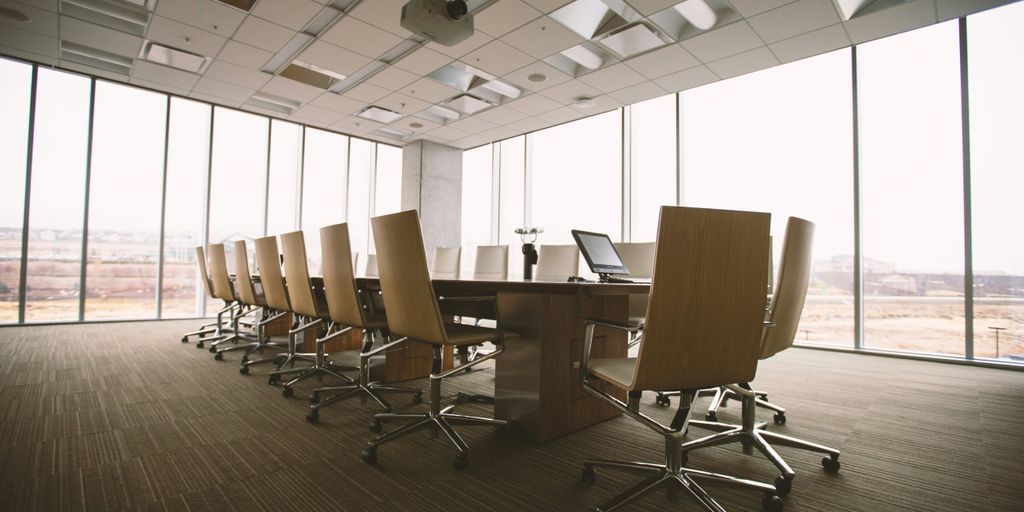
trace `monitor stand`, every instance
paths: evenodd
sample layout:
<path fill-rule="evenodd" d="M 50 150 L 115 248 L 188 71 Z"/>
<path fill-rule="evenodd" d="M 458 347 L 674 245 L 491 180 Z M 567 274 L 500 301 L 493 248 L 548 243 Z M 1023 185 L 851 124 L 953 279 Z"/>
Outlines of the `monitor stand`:
<path fill-rule="evenodd" d="M 599 273 L 599 282 L 604 283 L 633 283 L 633 281 L 631 280 L 614 277 L 612 275 L 605 273 Z"/>

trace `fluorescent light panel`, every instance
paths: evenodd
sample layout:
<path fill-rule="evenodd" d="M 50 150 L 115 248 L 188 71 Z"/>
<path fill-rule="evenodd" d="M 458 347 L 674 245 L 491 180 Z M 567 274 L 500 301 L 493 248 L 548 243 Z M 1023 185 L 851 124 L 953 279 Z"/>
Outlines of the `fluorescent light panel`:
<path fill-rule="evenodd" d="M 62 0 L 60 4 L 61 13 L 85 21 L 116 30 L 140 36 L 144 36 L 150 17 L 150 12 L 145 8 L 125 2 L 116 2 L 105 0 Z"/>
<path fill-rule="evenodd" d="M 258 92 L 252 96 L 246 103 L 250 105 L 255 106 L 290 115 L 296 111 L 301 105 L 299 102 L 291 99 L 262 92 Z"/>
<path fill-rule="evenodd" d="M 466 115 L 471 115 L 495 105 L 470 95 L 462 95 L 446 102 L 443 106 Z"/>
<path fill-rule="evenodd" d="M 174 48 L 157 43 L 148 41 L 144 41 L 141 52 L 139 57 L 148 61 L 197 74 L 202 74 L 211 60 L 210 58 L 190 52 Z"/>
<path fill-rule="evenodd" d="M 644 22 L 640 22 L 602 38 L 597 42 L 623 59 L 663 46 L 672 41 L 665 41 L 658 32 Z"/>
<path fill-rule="evenodd" d="M 714 10 L 703 0 L 686 0 L 672 7 L 691 24 L 701 30 L 708 30 L 716 24 L 717 20 L 717 16 Z"/>
<path fill-rule="evenodd" d="M 402 114 L 376 106 L 370 106 L 365 108 L 357 115 L 363 118 L 388 124 L 402 117 Z"/>
<path fill-rule="evenodd" d="M 60 45 L 61 59 L 119 74 L 128 75 L 134 62 L 132 58 L 108 52 L 98 49 L 61 40 Z"/>

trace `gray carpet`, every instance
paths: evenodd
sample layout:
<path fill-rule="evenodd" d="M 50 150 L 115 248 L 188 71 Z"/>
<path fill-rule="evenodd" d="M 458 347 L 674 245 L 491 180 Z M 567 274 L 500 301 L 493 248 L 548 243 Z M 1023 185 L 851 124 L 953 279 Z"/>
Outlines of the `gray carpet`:
<path fill-rule="evenodd" d="M 496 438 L 488 428 L 460 428 L 473 451 L 468 471 L 454 471 L 447 441 L 419 433 L 380 448 L 378 465 L 367 466 L 358 455 L 371 435 L 367 427 L 375 408 L 355 401 L 323 409 L 319 425 L 305 422 L 306 394 L 314 383 L 297 386 L 295 398 L 283 399 L 279 389 L 266 385 L 266 365 L 243 377 L 237 373 L 238 352 L 217 363 L 208 353 L 177 341 L 195 322 L 193 321 L 0 328 L 0 510 L 167 510 L 512 511 L 586 511 L 635 483 L 640 477 L 601 471 L 594 486 L 579 485 L 580 464 L 584 457 L 660 461 L 661 438 L 625 417 L 540 445 Z M 789 410 L 789 423 L 772 429 L 842 449 L 842 471 L 832 476 L 821 469 L 818 455 L 779 448 L 798 474 L 786 511 L 969 510 L 973 512 L 1024 509 L 1024 373 L 857 355 L 794 349 L 762 363 L 756 385 Z M 775 468 L 759 456 L 746 456 L 736 444 L 692 453 L 692 466 L 771 482 Z M 709 486 L 709 491 L 729 510 L 758 510 L 760 495 Z M 656 492 L 627 510 L 700 510 L 683 495 L 673 502 Z M 490 390 L 492 373 L 484 370 L 446 382 L 445 392 Z M 671 412 L 653 405 L 653 396 L 644 396 L 644 411 L 663 419 Z M 469 414 L 489 414 L 488 406 L 472 404 L 460 408 Z M 721 412 L 722 420 L 738 421 L 736 403 Z M 422 410 L 396 397 L 396 409 Z"/>

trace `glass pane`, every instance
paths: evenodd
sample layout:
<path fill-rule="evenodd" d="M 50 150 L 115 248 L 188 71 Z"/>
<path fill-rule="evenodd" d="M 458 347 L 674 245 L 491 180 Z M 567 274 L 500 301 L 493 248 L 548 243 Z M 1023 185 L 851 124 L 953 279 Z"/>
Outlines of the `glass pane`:
<path fill-rule="evenodd" d="M 329 132 L 307 128 L 305 139 L 305 159 L 303 183 L 302 226 L 306 243 L 310 273 L 321 274 L 321 257 L 319 228 L 346 221 L 346 190 L 349 137 Z"/>
<path fill-rule="evenodd" d="M 690 206 L 760 211 L 772 213 L 773 261 L 778 263 L 789 216 L 797 216 L 815 223 L 811 281 L 796 341 L 853 347 L 853 297 L 852 258 L 853 251 L 852 94 L 849 50 L 842 50 L 686 91 L 681 94 L 683 172 L 683 204 Z"/>
<path fill-rule="evenodd" d="M 575 244 L 570 231 L 576 229 L 606 233 L 615 241 L 621 241 L 622 167 L 622 133 L 621 110 L 609 112 L 533 133 L 530 137 L 532 160 L 532 192 L 533 224 L 545 229 L 539 238 L 540 245 Z M 582 256 L 580 262 L 581 275 L 591 275 Z"/>
<path fill-rule="evenodd" d="M 510 280 L 523 279 L 523 256 L 521 250 L 522 244 L 519 236 L 514 233 L 515 229 L 524 226 L 525 176 L 525 136 L 520 136 L 500 142 L 499 182 L 500 186 L 498 243 L 510 245 L 509 254 L 509 276 Z"/>
<path fill-rule="evenodd" d="M 462 166 L 461 239 L 462 252 L 461 263 L 461 276 L 465 278 L 472 277 L 476 253 L 476 246 L 490 244 L 491 238 L 492 177 L 493 153 L 491 143 L 464 152 Z"/>
<path fill-rule="evenodd" d="M 0 83 L 0 136 L 0 323 L 18 321 L 19 288 L 22 246 L 24 203 L 32 66 L 0 58 L 0 76 L 5 77 Z"/>
<path fill-rule="evenodd" d="M 351 139 L 349 163 L 348 196 L 348 221 L 352 251 L 361 253 L 365 253 L 367 249 L 367 240 L 369 225 L 369 192 L 370 178 L 374 157 L 374 143 L 359 139 Z M 318 245 L 316 251 L 321 250 Z"/>
<path fill-rule="evenodd" d="M 299 192 L 301 185 L 301 176 L 302 126 L 277 120 L 272 120 L 271 133 L 270 164 L 268 203 L 267 235 L 276 235 L 298 229 L 298 216 Z"/>
<path fill-rule="evenodd" d="M 167 96 L 135 88 L 97 80 L 96 87 L 88 227 L 85 316 L 86 320 L 118 318 L 151 318 L 156 316 L 156 300 L 167 100 Z"/>
<path fill-rule="evenodd" d="M 958 29 L 956 20 L 861 45 L 858 54 L 863 233 L 865 329 L 864 342 L 866 347 L 959 355 L 964 355 L 963 247 L 963 204 Z"/>
<path fill-rule="evenodd" d="M 974 284 L 974 347 L 976 357 L 1015 357 L 1019 361 L 1024 360 L 1024 235 L 1024 203 L 1020 199 L 1024 184 L 1024 153 L 1020 148 L 1024 125 L 1024 37 L 1019 28 L 1024 21 L 1024 3 L 1017 3 L 968 17 L 968 46 L 970 109 L 972 221 Z"/>
<path fill-rule="evenodd" d="M 400 148 L 383 144 L 377 144 L 374 216 L 396 213 L 401 210 L 403 150 Z M 366 260 L 366 254 L 375 253 L 375 248 L 371 227 L 368 227 L 368 248 L 359 256 L 353 255 L 358 261 L 359 268 L 357 271 L 361 273 Z"/>
<path fill-rule="evenodd" d="M 677 137 L 676 120 L 676 96 L 672 94 L 640 103 L 631 106 L 631 242 L 651 242 L 656 238 L 660 206 L 676 204 L 676 177 L 677 173 L 676 152 Z"/>
<path fill-rule="evenodd" d="M 167 164 L 164 257 L 164 273 L 161 317 L 168 318 L 199 316 L 202 296 L 204 292 L 195 258 L 194 247 L 202 245 L 209 164 L 211 108 L 205 104 L 178 98 L 171 98 L 171 106 Z"/>
<path fill-rule="evenodd" d="M 89 122 L 90 80 L 82 76 L 39 68 L 36 103 L 28 258 L 26 301 L 26 321 L 78 320 L 82 234 Z"/>

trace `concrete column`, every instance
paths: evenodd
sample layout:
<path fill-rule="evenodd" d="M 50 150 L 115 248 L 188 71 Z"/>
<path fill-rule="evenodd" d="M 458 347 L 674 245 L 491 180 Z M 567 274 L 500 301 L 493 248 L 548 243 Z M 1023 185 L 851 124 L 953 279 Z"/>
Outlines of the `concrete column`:
<path fill-rule="evenodd" d="M 428 262 L 432 261 L 434 247 L 452 247 L 461 245 L 461 214 L 462 150 L 428 141 L 416 141 L 403 147 L 402 193 L 401 210 L 418 209 Z"/>

